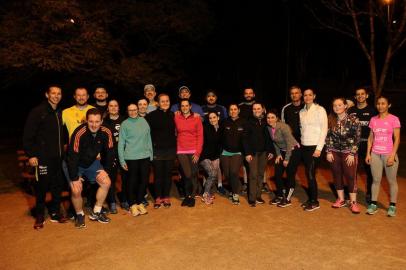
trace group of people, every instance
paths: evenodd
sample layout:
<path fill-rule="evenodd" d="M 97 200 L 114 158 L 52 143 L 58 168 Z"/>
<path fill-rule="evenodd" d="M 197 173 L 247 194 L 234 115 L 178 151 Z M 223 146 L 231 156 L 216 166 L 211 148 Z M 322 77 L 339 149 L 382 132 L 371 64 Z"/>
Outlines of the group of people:
<path fill-rule="evenodd" d="M 229 197 L 233 205 L 240 204 L 241 183 L 240 172 L 242 167 L 248 185 L 247 198 L 250 207 L 265 203 L 261 196 L 263 185 L 266 180 L 266 168 L 269 160 L 274 160 L 276 189 L 274 198 L 268 203 L 282 207 L 290 206 L 295 187 L 297 166 L 303 161 L 306 171 L 308 200 L 301 205 L 305 211 L 313 211 L 319 208 L 316 169 L 324 149 L 331 168 L 338 199 L 331 206 L 337 208 L 348 206 L 353 214 L 360 213 L 357 197 L 357 168 L 360 163 L 367 174 L 366 196 L 368 205 L 367 213 L 372 215 L 378 210 L 377 201 L 382 173 L 384 169 L 390 186 L 390 205 L 387 212 L 388 216 L 396 216 L 398 158 L 396 154 L 400 140 L 400 123 L 397 117 L 389 113 L 390 103 L 386 97 L 377 97 L 376 109 L 367 103 L 368 93 L 364 88 L 356 89 L 355 96 L 356 104 L 350 109 L 345 98 L 334 98 L 329 116 L 323 107 L 315 102 L 316 92 L 312 89 L 301 90 L 297 85 L 290 88 L 291 103 L 283 107 L 281 114 L 274 109 L 266 110 L 266 105 L 255 100 L 255 91 L 251 88 L 244 89 L 244 101 L 238 104 L 230 104 L 227 109 L 217 103 L 217 94 L 212 89 L 207 92 L 205 105 L 201 106 L 190 101 L 191 91 L 186 85 L 179 88 L 179 102 L 171 105 L 169 94 L 157 94 L 154 85 L 150 84 L 144 86 L 144 97 L 127 106 L 127 118 L 120 114 L 118 100 L 108 98 L 108 91 L 103 87 L 97 87 L 94 93 L 95 102 L 93 106 L 88 104 L 89 95 L 86 88 L 80 87 L 74 90 L 75 105 L 62 111 L 59 107 L 62 96 L 61 88 L 54 85 L 48 88 L 45 94 L 46 100 L 29 113 L 24 130 L 23 145 L 31 166 L 35 168 L 36 180 L 36 215 L 34 229 L 42 229 L 45 221 L 45 196 L 48 189 L 53 196 L 48 211 L 51 222 L 66 222 L 67 218 L 60 211 L 61 193 L 66 182 L 69 186 L 76 227 L 85 228 L 82 193 L 86 191 L 87 203 L 92 206 L 88 219 L 105 223 L 111 222 L 103 203 L 108 203 L 110 213 L 117 213 L 115 184 L 118 174 L 122 178 L 121 207 L 135 216 L 147 214 L 146 203 L 147 186 L 153 198 L 155 209 L 171 206 L 170 194 L 173 168 L 177 159 L 179 166 L 178 192 L 183 197 L 182 206 L 194 207 L 197 195 L 207 204 L 213 204 L 216 188 L 224 194 L 223 176 L 230 186 Z M 200 167 L 204 170 L 203 187 L 198 180 Z M 349 200 L 347 200 L 344 186 L 348 186 Z M 152 186 L 148 185 L 151 175 L 154 180 Z M 286 170 L 287 180 L 282 178 Z"/>

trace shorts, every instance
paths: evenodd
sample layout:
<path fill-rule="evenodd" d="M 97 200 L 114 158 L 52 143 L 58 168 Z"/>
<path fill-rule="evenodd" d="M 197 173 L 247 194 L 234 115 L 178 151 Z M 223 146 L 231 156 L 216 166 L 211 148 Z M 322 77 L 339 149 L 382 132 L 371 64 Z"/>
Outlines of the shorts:
<path fill-rule="evenodd" d="M 90 182 L 91 184 L 95 184 L 96 182 L 96 177 L 99 171 L 103 170 L 103 166 L 101 164 L 100 160 L 96 160 L 87 168 L 79 167 L 78 170 L 78 175 L 82 177 L 86 180 Z"/>

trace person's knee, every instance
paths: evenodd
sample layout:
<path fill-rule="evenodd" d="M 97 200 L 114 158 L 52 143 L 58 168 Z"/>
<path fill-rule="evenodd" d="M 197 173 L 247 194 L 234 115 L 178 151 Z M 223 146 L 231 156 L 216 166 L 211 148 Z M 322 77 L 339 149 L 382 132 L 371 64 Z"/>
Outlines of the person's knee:
<path fill-rule="evenodd" d="M 109 188 L 111 184 L 111 181 L 106 171 L 102 170 L 100 171 L 99 171 L 96 177 L 96 180 L 99 185 L 104 188 Z"/>

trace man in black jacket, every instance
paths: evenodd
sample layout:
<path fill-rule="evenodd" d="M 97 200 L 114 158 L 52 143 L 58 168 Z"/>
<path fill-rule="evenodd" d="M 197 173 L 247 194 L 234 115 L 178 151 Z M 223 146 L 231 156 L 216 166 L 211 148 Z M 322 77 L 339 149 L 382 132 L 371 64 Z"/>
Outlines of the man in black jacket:
<path fill-rule="evenodd" d="M 72 135 L 69 147 L 68 158 L 68 169 L 71 182 L 72 200 L 76 213 L 77 218 L 75 225 L 78 229 L 85 227 L 82 196 L 81 197 L 82 187 L 82 183 L 86 180 L 92 183 L 97 183 L 99 187 L 96 194 L 96 202 L 92 212 L 90 214 L 89 219 L 95 221 L 102 223 L 107 223 L 111 220 L 101 212 L 102 206 L 107 196 L 111 181 L 106 171 L 111 171 L 114 157 L 114 150 L 112 132 L 106 127 L 102 126 L 102 114 L 97 108 L 93 108 L 87 111 L 86 117 L 87 123 L 81 125 L 76 129 Z"/>
<path fill-rule="evenodd" d="M 63 138 L 63 128 L 61 114 L 61 110 L 57 107 L 62 97 L 62 92 L 60 87 L 56 86 L 50 86 L 45 93 L 47 100 L 43 102 L 29 113 L 24 129 L 23 142 L 24 149 L 29 158 L 29 164 L 35 168 L 36 180 L 36 217 L 34 229 L 42 229 L 45 221 L 44 217 L 46 193 L 49 188 L 52 195 L 52 200 L 49 206 L 48 210 L 51 222 L 58 222 L 62 223 L 67 220 L 60 213 L 60 208 L 61 194 L 63 186 L 62 168 L 63 148 L 64 141 Z"/>

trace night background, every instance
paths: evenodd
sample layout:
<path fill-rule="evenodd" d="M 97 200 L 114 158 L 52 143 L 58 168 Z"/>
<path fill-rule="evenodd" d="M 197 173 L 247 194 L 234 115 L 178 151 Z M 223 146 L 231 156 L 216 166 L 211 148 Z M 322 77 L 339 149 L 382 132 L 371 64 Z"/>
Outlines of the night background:
<path fill-rule="evenodd" d="M 280 109 L 288 101 L 287 90 L 291 85 L 299 85 L 302 89 L 315 88 L 318 102 L 329 109 L 332 96 L 344 96 L 351 99 L 355 86 L 371 86 L 371 77 L 368 62 L 357 40 L 324 25 L 321 21 L 339 22 L 340 14 L 333 15 L 325 2 L 336 3 L 341 1 L 296 1 L 292 0 L 258 1 L 205 0 L 159 1 L 64 1 L 29 0 L 25 1 L 0 1 L 0 75 L 2 95 L 1 113 L 4 117 L 1 129 L 1 138 L 19 137 L 28 112 L 43 99 L 46 86 L 52 83 L 61 84 L 63 91 L 63 108 L 73 105 L 72 91 L 79 86 L 88 87 L 91 98 L 96 85 L 104 84 L 112 97 L 119 99 L 122 111 L 127 103 L 142 96 L 144 84 L 151 83 L 155 85 L 158 93 L 165 92 L 170 94 L 172 103 L 176 102 L 178 88 L 183 85 L 190 86 L 193 102 L 204 104 L 204 95 L 207 89 L 215 89 L 219 96 L 219 104 L 227 105 L 232 102 L 240 102 L 244 87 L 254 87 L 258 100 L 263 101 L 267 106 Z M 382 68 L 388 40 L 401 28 L 399 44 L 406 35 L 402 26 L 405 1 L 356 1 L 360 10 L 373 2 L 376 10 L 376 59 L 378 73 Z M 406 50 L 403 45 L 391 59 L 382 91 L 392 98 L 392 112 L 403 118 L 406 104 Z M 368 21 L 360 17 L 361 33 L 368 39 Z M 351 20 L 344 17 L 342 22 L 351 24 Z"/>

